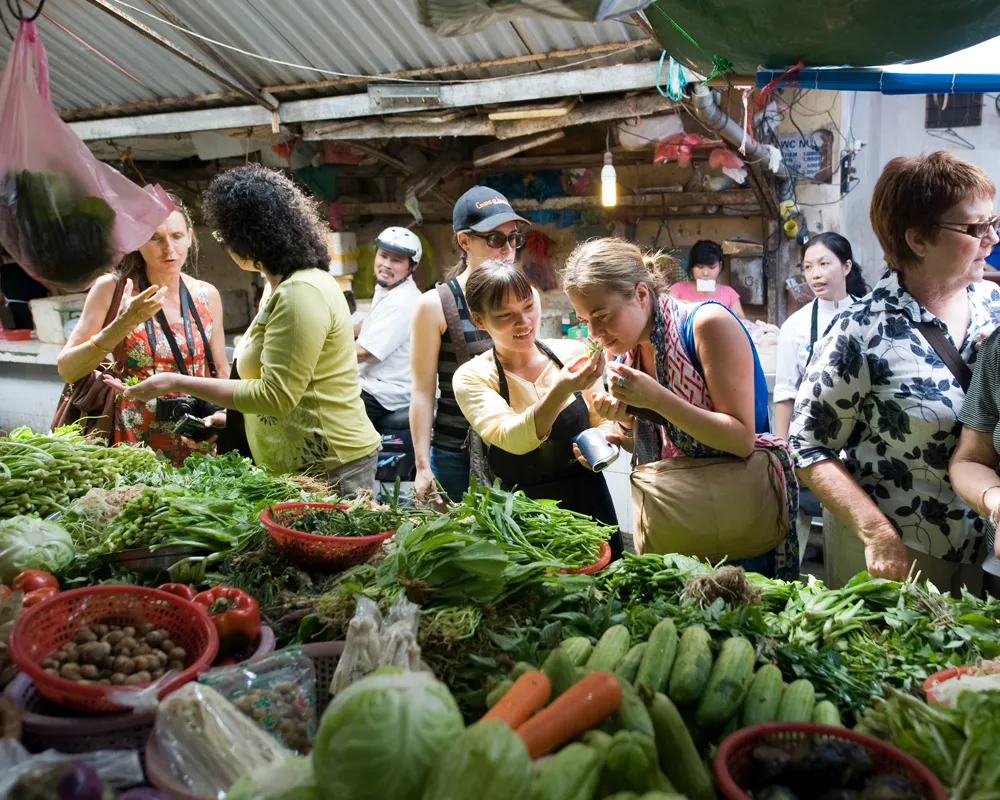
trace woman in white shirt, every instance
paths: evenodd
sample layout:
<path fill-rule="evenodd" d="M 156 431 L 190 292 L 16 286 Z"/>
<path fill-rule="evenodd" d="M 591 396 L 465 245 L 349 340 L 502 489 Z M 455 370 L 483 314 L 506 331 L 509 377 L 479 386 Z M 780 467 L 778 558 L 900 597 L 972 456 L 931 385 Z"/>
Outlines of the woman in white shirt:
<path fill-rule="evenodd" d="M 810 239 L 804 247 L 802 268 L 806 281 L 816 298 L 790 316 L 780 328 L 774 393 L 775 413 L 775 434 L 787 440 L 794 403 L 814 344 L 826 331 L 833 319 L 853 302 L 867 293 L 860 267 L 854 260 L 850 241 L 835 232 L 824 232 Z"/>
<path fill-rule="evenodd" d="M 780 329 L 774 394 L 775 410 L 775 433 L 787 441 L 795 400 L 815 342 L 822 337 L 836 316 L 867 292 L 860 268 L 854 261 L 850 241 L 835 232 L 824 232 L 810 239 L 804 247 L 802 269 L 807 282 L 815 295 L 815 299 L 789 317 Z M 800 486 L 798 525 L 800 563 L 805 559 L 812 519 L 823 515 L 822 508 L 816 496 L 806 486 Z"/>

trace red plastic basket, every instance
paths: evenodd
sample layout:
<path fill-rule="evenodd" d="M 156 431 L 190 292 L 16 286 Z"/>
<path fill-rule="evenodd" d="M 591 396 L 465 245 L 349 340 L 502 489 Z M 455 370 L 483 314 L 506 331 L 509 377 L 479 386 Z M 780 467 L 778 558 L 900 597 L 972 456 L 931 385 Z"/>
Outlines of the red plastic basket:
<path fill-rule="evenodd" d="M 898 773 L 906 776 L 925 800 L 947 800 L 948 793 L 931 771 L 913 757 L 882 741 L 845 728 L 809 723 L 767 723 L 753 726 L 738 731 L 725 739 L 717 751 L 714 761 L 714 774 L 719 790 L 727 800 L 751 800 L 751 795 L 741 787 L 746 786 L 751 756 L 754 749 L 760 746 L 776 747 L 792 753 L 800 743 L 810 738 L 847 741 L 862 745 L 872 758 L 877 773 Z"/>
<path fill-rule="evenodd" d="M 131 709 L 112 702 L 108 697 L 114 692 L 140 691 L 143 686 L 127 687 L 77 683 L 48 673 L 40 666 L 46 657 L 68 642 L 80 628 L 101 623 L 125 624 L 150 623 L 167 630 L 176 644 L 187 651 L 187 668 L 157 691 L 160 697 L 194 678 L 211 664 L 218 650 L 218 634 L 209 616 L 193 603 L 178 596 L 153 589 L 122 585 L 106 585 L 62 592 L 26 611 L 17 621 L 10 635 L 8 646 L 10 657 L 32 680 L 40 694 L 55 703 L 71 709 L 92 713 L 113 713 Z"/>
<path fill-rule="evenodd" d="M 922 687 L 926 697 L 929 702 L 938 702 L 934 689 L 939 684 L 963 674 L 969 674 L 975 671 L 976 667 L 970 665 L 941 670 L 927 678 Z"/>
<path fill-rule="evenodd" d="M 315 571 L 340 571 L 364 562 L 375 554 L 383 542 L 395 534 L 395 529 L 368 536 L 349 537 L 327 536 L 302 532 L 285 527 L 276 520 L 287 521 L 301 516 L 308 508 L 329 509 L 347 509 L 348 506 L 339 504 L 294 502 L 277 504 L 260 512 L 259 519 L 268 531 L 271 538 L 281 555 L 305 568 Z"/>
<path fill-rule="evenodd" d="M 602 542 L 600 548 L 600 553 L 598 558 L 594 563 L 575 569 L 564 569 L 557 571 L 562 574 L 593 574 L 607 567 L 611 560 L 612 554 L 611 548 L 606 542 Z"/>

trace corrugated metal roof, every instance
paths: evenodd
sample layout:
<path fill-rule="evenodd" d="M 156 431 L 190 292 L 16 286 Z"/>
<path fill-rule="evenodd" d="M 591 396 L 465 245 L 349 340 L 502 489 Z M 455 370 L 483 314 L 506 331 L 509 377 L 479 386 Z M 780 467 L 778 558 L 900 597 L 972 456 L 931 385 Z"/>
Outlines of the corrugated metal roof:
<path fill-rule="evenodd" d="M 254 53 L 294 64 L 345 73 L 370 76 L 423 68 L 469 64 L 511 57 L 645 39 L 639 26 L 618 22 L 590 24 L 531 18 L 494 24 L 479 34 L 451 38 L 441 37 L 418 25 L 413 0 L 232 0 L 159 0 L 159 4 L 190 30 Z M 62 111 L 226 92 L 228 87 L 84 0 L 48 0 L 37 26 L 49 55 L 53 101 Z M 300 67 L 274 64 L 221 48 L 213 48 L 234 75 L 256 88 L 327 80 L 336 77 Z M 118 7 L 201 61 L 212 60 L 182 32 L 117 2 Z M 449 73 L 445 80 L 469 80 L 529 73 L 560 63 L 548 61 Z M 649 59 L 652 50 L 643 47 L 590 62 L 597 66 Z M 283 94 L 282 99 L 292 100 L 322 94 L 360 91 L 361 85 L 351 85 Z M 129 0 L 128 5 L 160 17 L 147 0 Z M 0 59 L 5 59 L 10 43 L 0 35 Z M 62 26 L 95 50 L 90 49 L 58 26 Z"/>

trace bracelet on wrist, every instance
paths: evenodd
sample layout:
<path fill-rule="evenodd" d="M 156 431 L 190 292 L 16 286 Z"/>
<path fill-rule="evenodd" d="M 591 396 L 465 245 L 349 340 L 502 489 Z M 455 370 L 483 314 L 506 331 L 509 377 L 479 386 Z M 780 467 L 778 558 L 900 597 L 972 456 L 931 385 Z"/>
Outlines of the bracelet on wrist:
<path fill-rule="evenodd" d="M 987 507 L 985 502 L 988 492 L 996 489 L 1000 489 L 1000 485 L 995 485 L 984 488 L 980 493 L 976 509 L 980 516 L 992 521 L 992 517 L 995 511 L 992 511 Z"/>

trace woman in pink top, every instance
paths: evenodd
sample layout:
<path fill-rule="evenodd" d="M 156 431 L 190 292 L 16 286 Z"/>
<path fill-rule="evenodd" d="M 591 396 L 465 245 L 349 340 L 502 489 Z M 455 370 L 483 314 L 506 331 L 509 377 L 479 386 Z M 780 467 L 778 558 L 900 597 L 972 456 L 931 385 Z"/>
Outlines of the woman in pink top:
<path fill-rule="evenodd" d="M 718 243 L 708 240 L 699 240 L 691 249 L 688 261 L 687 271 L 693 280 L 670 285 L 669 292 L 675 299 L 687 303 L 698 303 L 708 301 L 716 301 L 729 308 L 741 319 L 745 318 L 738 294 L 730 286 L 717 283 L 722 269 L 723 250 Z"/>

